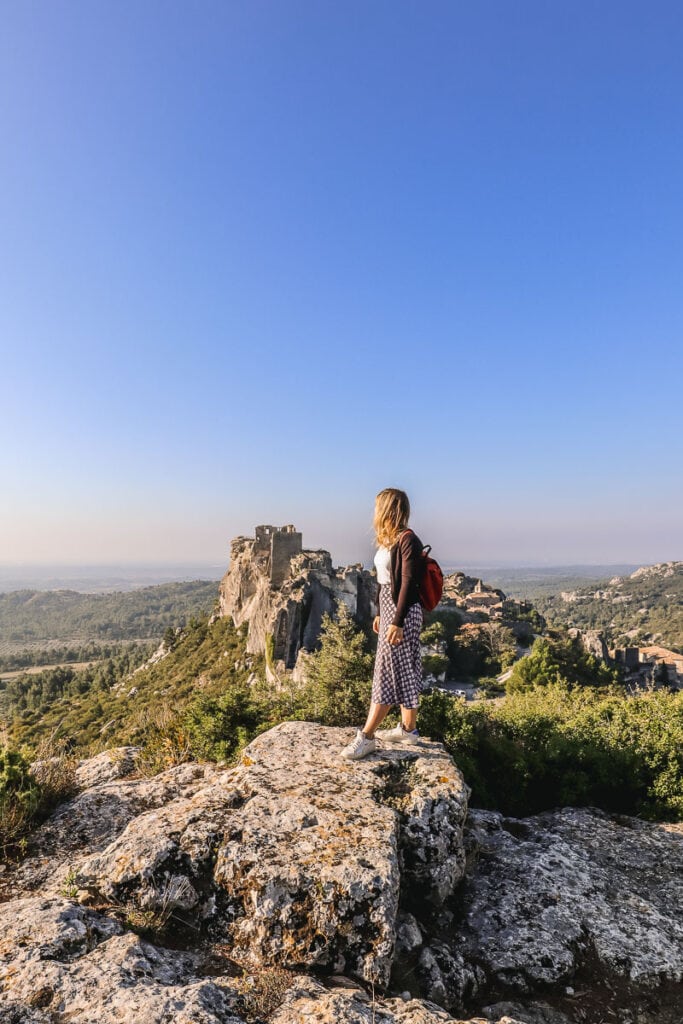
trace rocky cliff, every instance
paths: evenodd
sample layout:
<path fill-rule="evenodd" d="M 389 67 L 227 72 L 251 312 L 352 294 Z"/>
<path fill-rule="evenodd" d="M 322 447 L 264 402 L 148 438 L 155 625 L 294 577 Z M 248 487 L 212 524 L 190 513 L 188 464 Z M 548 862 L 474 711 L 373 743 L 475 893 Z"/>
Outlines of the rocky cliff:
<path fill-rule="evenodd" d="M 238 537 L 231 542 L 230 565 L 220 584 L 220 615 L 232 617 L 236 627 L 248 623 L 247 652 L 266 653 L 268 644 L 272 644 L 272 662 L 288 669 L 295 668 L 300 650 L 313 651 L 317 645 L 323 613 L 334 614 L 339 601 L 343 602 L 359 626 L 368 626 L 374 614 L 375 576 L 360 564 L 334 569 L 330 553 L 324 550 L 304 550 L 301 545 L 301 535 L 291 524 L 279 528 L 268 525 L 257 526 L 254 538 Z"/>
<path fill-rule="evenodd" d="M 250 743 L 236 767 L 188 762 L 146 779 L 136 769 L 136 748 L 110 750 L 80 764 L 80 791 L 39 828 L 24 863 L 0 872 L 0 1020 L 5 1024 L 171 1024 L 348 1022 L 354 1024 L 434 1024 L 457 1020 L 506 1024 L 597 1024 L 602 1021 L 643 1024 L 680 1024 L 683 1002 L 683 825 L 655 825 L 590 809 L 565 808 L 523 819 L 509 819 L 493 811 L 468 810 L 469 786 L 440 744 L 428 742 L 384 750 L 361 762 L 345 762 L 337 753 L 352 731 L 299 723 L 283 723 Z"/>

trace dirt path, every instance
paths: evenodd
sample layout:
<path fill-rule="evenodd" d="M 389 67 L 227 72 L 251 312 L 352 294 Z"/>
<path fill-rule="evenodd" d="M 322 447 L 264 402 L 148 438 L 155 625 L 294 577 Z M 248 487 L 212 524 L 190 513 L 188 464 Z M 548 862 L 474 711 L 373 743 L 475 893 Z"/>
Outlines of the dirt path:
<path fill-rule="evenodd" d="M 41 672 L 58 668 L 71 668 L 75 670 L 85 669 L 106 659 L 94 659 L 96 660 L 77 662 L 64 662 L 47 664 L 36 666 L 28 666 L 21 669 L 9 671 L 0 671 L 0 680 L 10 680 L 24 674 L 36 674 Z"/>

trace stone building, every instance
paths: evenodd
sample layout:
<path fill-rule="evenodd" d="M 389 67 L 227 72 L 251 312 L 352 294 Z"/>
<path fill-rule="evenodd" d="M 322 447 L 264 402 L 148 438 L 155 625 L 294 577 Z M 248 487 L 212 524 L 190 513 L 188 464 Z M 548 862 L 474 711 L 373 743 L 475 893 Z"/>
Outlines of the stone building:
<path fill-rule="evenodd" d="M 658 645 L 649 645 L 642 647 L 632 647 L 618 648 L 614 650 L 614 660 L 625 669 L 625 681 L 638 688 L 664 685 L 676 689 L 683 689 L 683 655 Z"/>
<path fill-rule="evenodd" d="M 481 579 L 477 579 L 474 589 L 465 595 L 464 602 L 465 609 L 469 612 L 480 611 L 485 613 L 491 617 L 502 617 L 505 594 L 500 590 L 494 589 L 484 584 Z"/>

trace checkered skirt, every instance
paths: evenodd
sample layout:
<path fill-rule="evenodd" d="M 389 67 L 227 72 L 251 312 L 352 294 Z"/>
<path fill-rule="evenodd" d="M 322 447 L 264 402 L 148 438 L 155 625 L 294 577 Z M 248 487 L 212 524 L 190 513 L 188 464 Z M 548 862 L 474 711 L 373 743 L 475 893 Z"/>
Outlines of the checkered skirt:
<path fill-rule="evenodd" d="M 386 634 L 396 612 L 396 606 L 391 598 L 390 585 L 380 585 L 379 610 L 380 620 L 377 650 L 375 659 L 372 692 L 372 702 L 386 705 L 401 705 L 406 708 L 417 708 L 419 695 L 422 688 L 422 670 L 420 636 L 423 620 L 422 605 L 418 601 L 409 608 L 403 626 L 403 642 L 393 645 L 387 641 Z"/>

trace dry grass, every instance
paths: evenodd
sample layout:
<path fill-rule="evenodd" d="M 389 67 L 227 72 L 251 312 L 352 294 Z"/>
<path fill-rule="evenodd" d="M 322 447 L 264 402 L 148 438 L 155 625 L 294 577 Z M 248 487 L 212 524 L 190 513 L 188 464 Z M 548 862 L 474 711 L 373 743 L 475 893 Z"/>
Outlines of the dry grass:
<path fill-rule="evenodd" d="M 40 786 L 43 794 L 42 809 L 46 812 L 75 793 L 77 789 L 76 771 L 80 758 L 71 752 L 69 740 L 64 737 L 57 737 L 56 730 L 40 741 L 36 751 L 32 774 Z"/>
<path fill-rule="evenodd" d="M 31 827 L 32 819 L 30 814 L 24 806 L 18 803 L 3 799 L 0 803 L 0 862 L 21 860 L 26 855 L 28 844 L 28 837 Z"/>
<path fill-rule="evenodd" d="M 268 1020 L 281 1005 L 293 981 L 293 977 L 290 972 L 278 966 L 270 966 L 246 973 L 241 978 L 235 979 L 230 982 L 241 996 L 242 1006 L 241 1010 L 247 1021 L 259 1021 Z"/>
<path fill-rule="evenodd" d="M 191 891 L 191 883 L 183 876 L 173 876 L 165 881 L 161 887 L 156 890 L 149 906 L 140 907 L 131 900 L 121 901 L 110 897 L 103 903 L 98 903 L 94 905 L 98 911 L 110 914 L 122 923 L 127 928 L 143 937 L 156 942 L 164 942 L 168 937 L 169 929 L 178 924 L 188 928 L 185 918 L 178 918 L 175 912 L 178 904 L 182 904 Z M 78 880 L 77 871 L 70 879 L 76 887 Z"/>
<path fill-rule="evenodd" d="M 193 760 L 190 738 L 180 723 L 177 712 L 168 706 L 161 706 L 142 710 L 136 721 L 136 727 L 142 731 L 144 736 L 142 749 L 136 759 L 136 768 L 142 776 L 151 777 L 168 768 Z"/>

